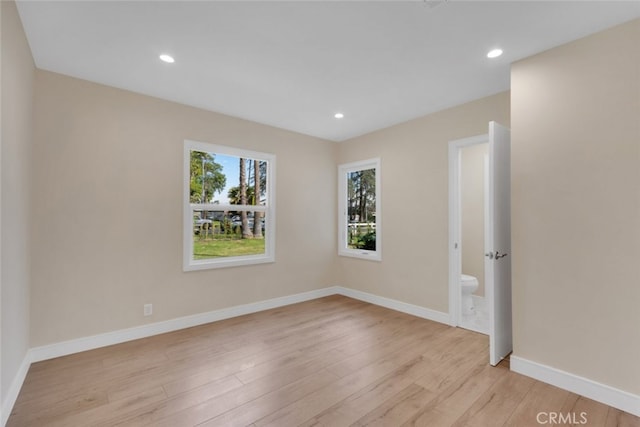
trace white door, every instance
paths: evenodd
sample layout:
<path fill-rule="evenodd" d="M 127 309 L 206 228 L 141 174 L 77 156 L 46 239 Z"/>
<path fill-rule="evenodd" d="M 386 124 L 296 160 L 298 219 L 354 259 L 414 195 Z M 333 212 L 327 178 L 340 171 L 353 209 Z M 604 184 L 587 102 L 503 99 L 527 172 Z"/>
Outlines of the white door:
<path fill-rule="evenodd" d="M 495 366 L 508 354 L 512 351 L 511 273 L 510 196 L 510 130 L 494 122 L 489 122 L 489 160 L 488 215 L 486 216 L 485 257 L 485 280 L 489 313 L 490 364 Z"/>

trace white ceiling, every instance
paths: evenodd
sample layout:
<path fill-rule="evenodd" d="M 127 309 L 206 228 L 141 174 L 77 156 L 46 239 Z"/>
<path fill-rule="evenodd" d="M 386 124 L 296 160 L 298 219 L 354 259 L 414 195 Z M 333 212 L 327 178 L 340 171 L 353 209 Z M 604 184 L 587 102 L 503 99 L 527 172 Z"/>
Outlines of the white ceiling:
<path fill-rule="evenodd" d="M 37 67 L 44 69 L 335 141 L 340 141 L 508 89 L 509 63 L 640 16 L 640 1 L 485 2 L 452 0 L 447 2 L 353 1 L 334 2 L 208 1 L 105 1 L 19 1 L 18 8 Z M 501 47 L 506 54 L 491 61 L 484 56 L 493 47 Z M 157 58 L 163 52 L 175 56 L 176 64 L 165 64 Z M 346 116 L 339 121 L 332 116 L 338 110 Z"/>

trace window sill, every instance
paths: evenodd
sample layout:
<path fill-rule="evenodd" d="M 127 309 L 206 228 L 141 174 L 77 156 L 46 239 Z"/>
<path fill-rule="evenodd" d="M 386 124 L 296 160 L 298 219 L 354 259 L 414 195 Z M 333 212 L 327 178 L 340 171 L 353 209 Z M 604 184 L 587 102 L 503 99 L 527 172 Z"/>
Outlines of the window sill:
<path fill-rule="evenodd" d="M 198 271 L 203 270 L 223 268 L 245 266 L 260 264 L 271 263 L 275 262 L 275 256 L 255 255 L 257 256 L 234 257 L 231 259 L 220 259 L 190 260 L 183 265 L 183 271 L 187 272 L 190 271 Z"/>
<path fill-rule="evenodd" d="M 359 250 L 342 250 L 338 252 L 339 257 L 340 256 L 363 259 L 363 260 L 376 261 L 380 262 L 382 259 L 381 254 L 378 252 Z"/>

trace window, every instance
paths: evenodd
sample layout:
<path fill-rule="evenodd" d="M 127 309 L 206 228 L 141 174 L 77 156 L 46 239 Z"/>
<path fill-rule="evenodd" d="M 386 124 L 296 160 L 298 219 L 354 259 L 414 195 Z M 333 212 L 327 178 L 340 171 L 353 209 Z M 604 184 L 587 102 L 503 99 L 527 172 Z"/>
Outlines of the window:
<path fill-rule="evenodd" d="M 183 267 L 185 271 L 273 262 L 275 251 L 275 155 L 192 141 L 184 141 L 184 229 L 184 258 Z"/>
<path fill-rule="evenodd" d="M 380 159 L 374 159 L 346 164 L 339 166 L 339 199 L 340 225 L 339 238 L 340 243 L 339 255 L 375 260 L 381 260 L 380 173 Z"/>

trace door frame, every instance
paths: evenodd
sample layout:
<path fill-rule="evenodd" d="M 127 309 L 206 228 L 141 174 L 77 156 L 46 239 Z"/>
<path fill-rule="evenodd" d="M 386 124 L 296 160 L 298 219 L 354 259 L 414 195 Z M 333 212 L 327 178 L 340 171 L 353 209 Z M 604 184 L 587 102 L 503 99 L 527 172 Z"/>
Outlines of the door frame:
<path fill-rule="evenodd" d="M 489 134 L 484 134 L 451 141 L 449 142 L 448 151 L 449 179 L 449 320 L 449 325 L 458 327 L 460 323 L 460 314 L 461 292 L 459 279 L 461 274 L 461 250 L 462 245 L 461 224 L 461 213 L 460 211 L 461 199 L 460 176 L 461 172 L 461 151 L 463 148 L 484 143 L 489 143 Z"/>

